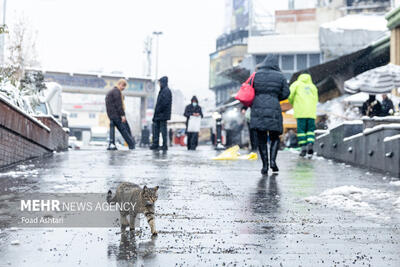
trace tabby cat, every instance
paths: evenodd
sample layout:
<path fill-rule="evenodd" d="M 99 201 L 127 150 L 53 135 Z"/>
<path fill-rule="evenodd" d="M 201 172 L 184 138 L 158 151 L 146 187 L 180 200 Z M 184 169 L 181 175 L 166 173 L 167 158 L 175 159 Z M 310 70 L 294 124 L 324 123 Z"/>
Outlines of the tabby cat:
<path fill-rule="evenodd" d="M 145 185 L 142 190 L 142 188 L 135 184 L 127 182 L 122 182 L 118 187 L 113 198 L 112 193 L 110 189 L 107 194 L 107 202 L 111 204 L 120 203 L 118 204 L 122 205 L 127 202 L 131 204 L 129 209 L 127 210 L 120 211 L 121 225 L 121 232 L 125 232 L 125 228 L 129 225 L 130 227 L 130 231 L 135 231 L 135 219 L 138 213 L 143 213 L 146 217 L 150 227 L 152 235 L 157 235 L 157 232 L 155 228 L 154 215 L 154 204 L 158 197 L 157 193 L 159 186 L 153 188 L 149 188 Z M 128 223 L 127 214 L 130 218 Z"/>

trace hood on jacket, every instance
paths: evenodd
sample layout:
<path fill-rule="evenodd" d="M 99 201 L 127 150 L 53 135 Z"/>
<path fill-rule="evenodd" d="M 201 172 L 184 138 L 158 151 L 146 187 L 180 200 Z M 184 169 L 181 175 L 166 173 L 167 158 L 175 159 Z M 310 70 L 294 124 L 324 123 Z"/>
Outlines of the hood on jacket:
<path fill-rule="evenodd" d="M 197 97 L 195 96 L 193 96 L 191 100 L 191 104 L 192 103 L 194 102 L 199 103 Z"/>
<path fill-rule="evenodd" d="M 304 73 L 300 75 L 299 76 L 297 80 L 298 81 L 305 83 L 312 83 L 312 78 L 310 74 Z"/>
<path fill-rule="evenodd" d="M 279 60 L 277 55 L 274 55 L 270 54 L 266 56 L 262 63 L 259 64 L 257 69 L 259 70 L 264 69 L 270 69 L 280 71 L 279 64 Z"/>
<path fill-rule="evenodd" d="M 373 102 L 376 100 L 376 96 L 371 94 L 369 96 L 368 102 L 372 103 Z"/>
<path fill-rule="evenodd" d="M 168 77 L 166 76 L 164 76 L 159 79 L 160 85 L 160 87 L 161 89 L 168 86 Z"/>

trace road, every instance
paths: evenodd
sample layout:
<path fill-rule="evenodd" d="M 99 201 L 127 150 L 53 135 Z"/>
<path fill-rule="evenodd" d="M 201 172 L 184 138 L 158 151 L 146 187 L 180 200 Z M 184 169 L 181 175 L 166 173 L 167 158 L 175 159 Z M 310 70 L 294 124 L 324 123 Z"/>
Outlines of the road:
<path fill-rule="evenodd" d="M 3 204 L 16 193 L 52 192 L 57 193 L 105 193 L 123 181 L 129 181 L 141 185 L 160 186 L 155 218 L 159 236 L 152 238 L 145 219 L 140 221 L 142 231 L 134 238 L 121 235 L 119 228 L 16 228 L 8 218 L 4 205 L 0 205 L 0 266 L 217 266 L 400 266 L 400 183 L 391 177 L 319 158 L 300 160 L 295 152 L 283 151 L 278 156 L 279 176 L 264 176 L 260 175 L 261 161 L 213 161 L 216 152 L 207 147 L 200 147 L 198 151 L 188 151 L 180 147 L 173 147 L 165 154 L 142 149 L 131 151 L 106 151 L 102 148 L 58 153 L 50 157 L 21 164 L 0 173 L 0 191 Z"/>

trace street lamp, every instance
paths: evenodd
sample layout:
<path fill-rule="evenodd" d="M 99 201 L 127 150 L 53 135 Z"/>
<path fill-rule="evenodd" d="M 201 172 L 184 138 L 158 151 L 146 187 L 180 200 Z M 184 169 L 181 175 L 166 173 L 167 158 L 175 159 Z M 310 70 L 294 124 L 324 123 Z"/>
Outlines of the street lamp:
<path fill-rule="evenodd" d="M 156 104 L 157 98 L 157 94 L 158 92 L 157 87 L 158 81 L 157 83 L 158 77 L 158 66 L 159 42 L 159 36 L 163 34 L 163 32 L 159 31 L 154 31 L 153 34 L 156 38 L 156 54 L 155 71 L 154 89 L 154 109 Z"/>

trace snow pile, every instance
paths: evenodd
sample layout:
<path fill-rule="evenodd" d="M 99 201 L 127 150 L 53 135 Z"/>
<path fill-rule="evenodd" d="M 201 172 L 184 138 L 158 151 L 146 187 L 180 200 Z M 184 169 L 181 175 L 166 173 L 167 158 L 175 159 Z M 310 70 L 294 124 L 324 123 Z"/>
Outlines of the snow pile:
<path fill-rule="evenodd" d="M 16 106 L 24 111 L 29 114 L 34 114 L 30 101 L 25 94 L 24 96 L 21 91 L 11 84 L 11 82 L 7 81 L 8 82 L 4 82 L 0 83 L 0 95 L 8 100 L 8 102 Z"/>
<path fill-rule="evenodd" d="M 393 205 L 399 208 L 400 210 L 400 196 L 394 203 Z"/>
<path fill-rule="evenodd" d="M 351 212 L 359 216 L 383 219 L 386 220 L 390 219 L 390 214 L 383 214 L 382 208 L 378 206 L 383 204 L 387 207 L 394 206 L 400 213 L 400 198 L 391 192 L 387 192 L 379 190 L 355 187 L 357 186 L 343 186 L 326 190 L 318 196 L 312 196 L 305 198 L 305 201 L 311 204 L 320 205 L 330 208 L 334 208 L 348 212 Z"/>
<path fill-rule="evenodd" d="M 396 186 L 400 186 L 400 181 L 391 181 L 390 184 Z"/>
<path fill-rule="evenodd" d="M 3 177 L 10 177 L 14 178 L 21 177 L 37 177 L 39 173 L 39 170 L 37 169 L 31 169 L 35 166 L 32 164 L 28 165 L 21 165 L 17 166 L 16 170 L 11 171 L 3 173 L 0 173 L 0 178 Z"/>
<path fill-rule="evenodd" d="M 349 103 L 344 101 L 349 95 L 346 94 L 336 98 L 328 101 L 324 103 L 318 103 L 317 108 L 317 116 L 325 115 L 328 117 L 327 124 L 329 129 L 336 127 L 341 124 L 345 123 L 347 121 L 353 121 L 361 119 L 361 115 L 358 108 Z"/>

